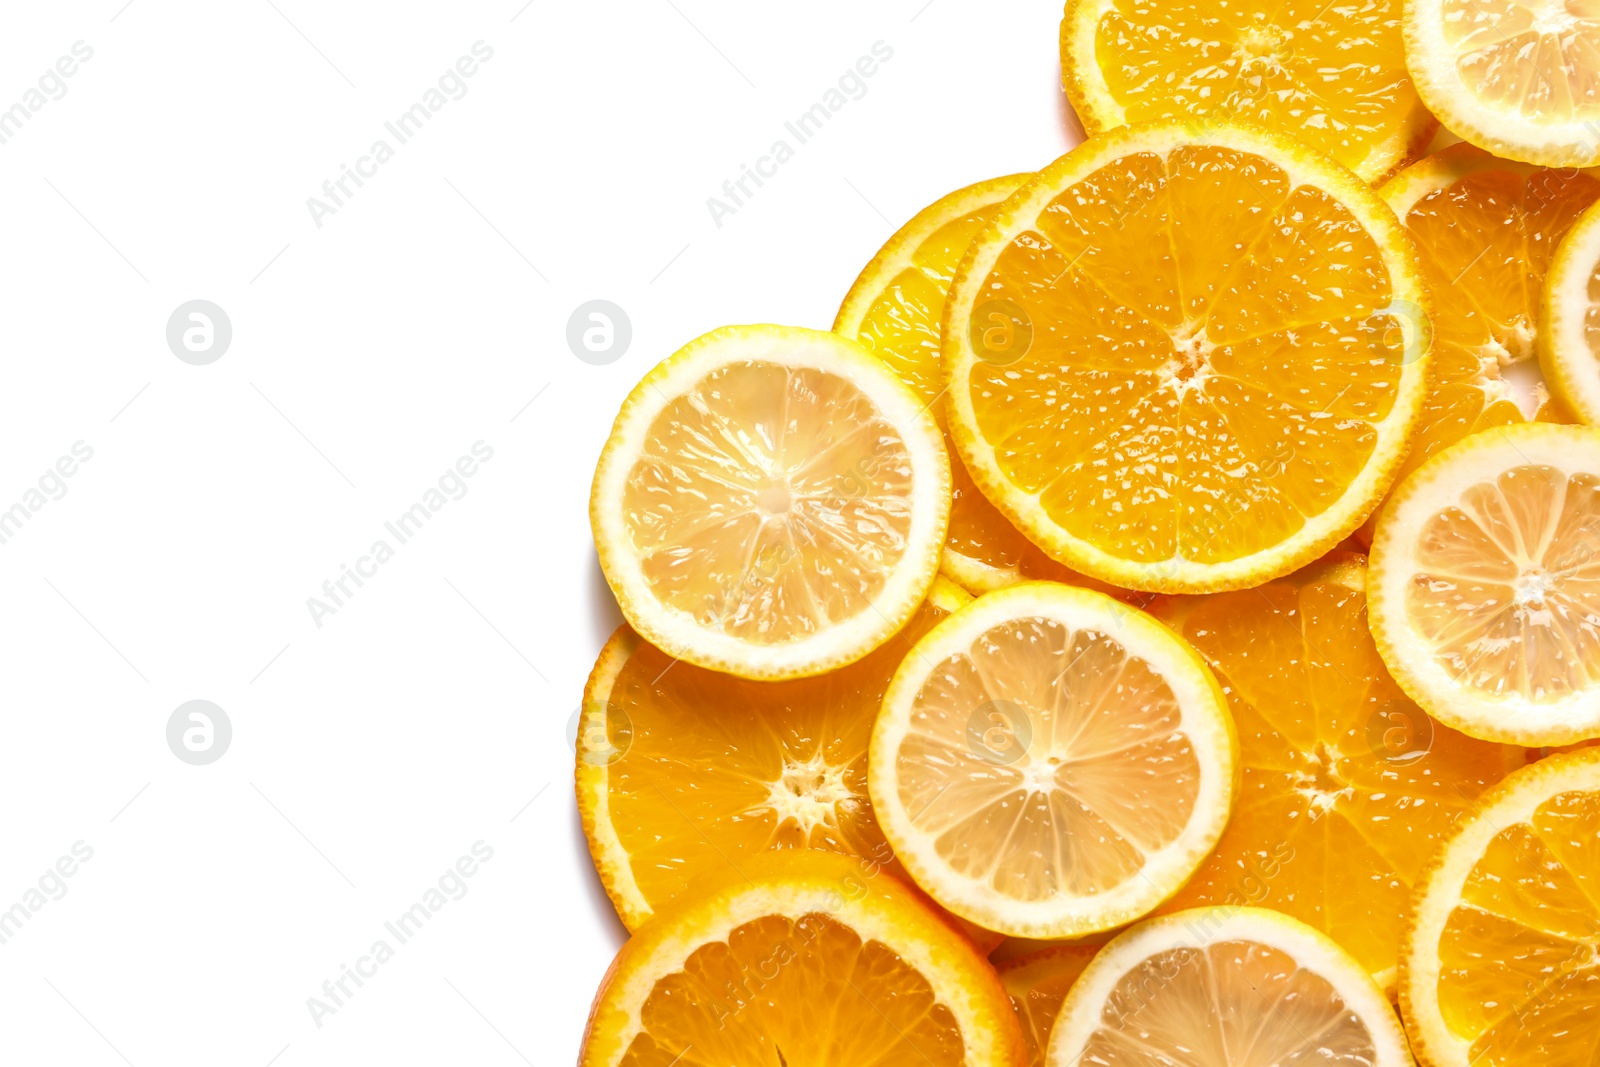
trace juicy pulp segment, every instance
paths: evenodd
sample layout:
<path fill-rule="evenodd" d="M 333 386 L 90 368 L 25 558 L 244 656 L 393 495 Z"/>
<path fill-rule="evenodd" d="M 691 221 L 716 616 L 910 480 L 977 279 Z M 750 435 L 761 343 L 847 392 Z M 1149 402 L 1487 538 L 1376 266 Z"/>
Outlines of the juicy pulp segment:
<path fill-rule="evenodd" d="M 833 623 L 867 612 L 907 550 L 912 522 L 912 463 L 910 447 L 867 395 L 845 377 L 822 370 L 742 360 L 717 369 L 666 405 L 648 429 L 648 446 L 627 474 L 621 511 L 645 581 L 661 602 L 691 615 L 697 624 L 741 639 L 776 644 L 802 640 Z"/>
<path fill-rule="evenodd" d="M 1600 116 L 1600 12 L 1581 0 L 1443 0 L 1442 26 L 1445 43 L 1454 55 L 1456 72 L 1463 86 L 1486 105 L 1536 121 L 1583 119 Z"/>
<path fill-rule="evenodd" d="M 1456 682 L 1486 696 L 1514 694 L 1534 703 L 1555 702 L 1600 684 L 1600 500 L 1600 477 L 1586 473 L 1565 474 L 1543 464 L 1509 468 L 1493 480 L 1469 486 L 1454 504 L 1430 516 L 1423 525 L 1413 557 L 1418 570 L 1406 587 L 1405 612 L 1415 634 L 1432 647 L 1435 659 Z"/>
<path fill-rule="evenodd" d="M 1147 856 L 1174 841 L 1187 827 L 1199 793 L 1200 764 L 1181 725 L 1182 711 L 1166 680 L 1109 635 L 1091 630 L 1073 630 L 1047 617 L 1020 617 L 985 631 L 964 651 L 937 665 L 914 696 L 908 732 L 895 755 L 899 799 L 917 831 L 931 839 L 931 847 L 954 872 L 1006 897 L 1033 903 L 1062 895 L 1093 896 L 1138 876 Z"/>
<path fill-rule="evenodd" d="M 1558 793 L 1539 805 L 1528 822 L 1512 824 L 1499 832 L 1468 875 L 1459 903 L 1450 912 L 1439 942 L 1438 1006 L 1447 1029 L 1469 1045 L 1471 1062 L 1496 1067 L 1533 1062 L 1560 1065 L 1592 1062 L 1596 1017 L 1600 1012 L 1600 805 L 1600 793 L 1576 790 Z"/>
<path fill-rule="evenodd" d="M 1399 19 L 1401 0 L 1331 8 L 1313 0 L 1294 0 L 1286 4 L 1219 4 L 1200 0 L 1110 0 L 1096 28 L 1095 58 L 1107 89 L 1130 123 L 1226 113 L 1289 133 L 1374 181 L 1399 160 L 1407 145 L 1395 145 L 1396 114 L 1415 115 L 1421 106 L 1407 73 Z M 1367 163 L 1374 154 L 1383 157 L 1376 169 Z"/>
<path fill-rule="evenodd" d="M 936 996 L 926 978 L 890 948 L 819 912 L 792 918 L 771 914 L 733 928 L 725 939 L 697 946 L 680 969 L 657 980 L 641 1009 L 641 1027 L 620 1062 L 624 1067 L 725 1067 L 729 1064 L 769 1064 L 775 1067 L 828 1067 L 835 1064 L 912 1063 L 956 1067 L 964 1062 L 965 1046 L 956 1016 Z"/>
<path fill-rule="evenodd" d="M 1339 572 L 1280 580 L 1257 589 L 1196 597 L 1172 623 L 1208 661 L 1226 693 L 1240 737 L 1243 784 L 1235 813 L 1217 846 L 1192 879 L 1160 911 L 1207 905 L 1258 905 L 1288 914 L 1329 935 L 1373 975 L 1388 978 L 1394 970 L 1410 889 L 1436 845 L 1479 795 L 1521 760 L 1510 747 L 1471 739 L 1428 718 L 1391 679 L 1369 631 L 1360 557 L 1346 557 Z"/>
<path fill-rule="evenodd" d="M 1371 1067 L 1379 1053 L 1371 1031 L 1326 978 L 1300 966 L 1287 951 L 1249 939 L 1214 942 L 1202 948 L 1174 948 L 1150 955 L 1122 976 L 1104 1002 L 1099 1025 L 1089 1036 L 1080 1061 L 1086 1067 L 1139 1067 L 1153 1063 L 1182 1063 L 1205 1067 L 1235 1067 L 1305 1062 L 1348 1067 Z"/>
<path fill-rule="evenodd" d="M 1094 947 L 1064 946 L 1045 950 L 1001 964 L 997 970 L 1021 1025 L 1030 1067 L 1044 1067 L 1051 1030 L 1069 990 L 1098 950 Z"/>
<path fill-rule="evenodd" d="M 1141 151 L 1106 165 L 1065 190 L 1002 253 L 982 285 L 980 304 L 1007 299 L 1032 321 L 1032 347 L 1006 364 L 976 361 L 967 380 L 976 426 L 1005 476 L 1066 532 L 1122 559 L 1154 564 L 1170 560 L 1225 562 L 1280 544 L 1339 499 L 1374 454 L 1380 424 L 1395 404 L 1404 364 L 1401 319 L 1384 256 L 1351 210 L 1320 189 L 1292 183 L 1284 169 L 1264 157 L 1226 147 L 1179 145 L 1165 155 Z"/>

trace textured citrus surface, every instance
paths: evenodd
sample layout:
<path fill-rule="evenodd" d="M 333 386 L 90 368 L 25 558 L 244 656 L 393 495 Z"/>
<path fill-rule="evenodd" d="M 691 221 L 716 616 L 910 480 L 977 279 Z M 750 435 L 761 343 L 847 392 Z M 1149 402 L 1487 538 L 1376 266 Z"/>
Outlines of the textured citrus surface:
<path fill-rule="evenodd" d="M 943 420 L 940 339 L 946 292 L 960 262 L 976 234 L 993 218 L 996 208 L 1032 174 L 1020 174 L 984 181 L 952 193 L 923 210 L 892 236 L 855 282 L 835 318 L 834 330 L 857 341 L 892 369 Z M 1055 562 L 1030 542 L 983 496 L 958 458 L 952 455 L 953 497 L 948 535 L 941 566 L 946 575 L 975 593 L 1032 578 L 1092 583 Z"/>
<path fill-rule="evenodd" d="M 693 663 L 747 677 L 772 679 L 815 674 L 858 659 L 900 627 L 923 599 L 936 573 L 949 511 L 949 463 L 934 420 L 917 397 L 856 344 L 835 334 L 772 326 L 724 327 L 693 342 L 656 367 L 626 399 L 597 466 L 591 498 L 591 519 L 602 568 L 630 625 L 653 644 Z"/>
<path fill-rule="evenodd" d="M 1403 482 L 1379 520 L 1369 582 L 1374 636 L 1396 678 L 1431 714 L 1473 735 L 1529 745 L 1560 745 L 1600 735 L 1600 434 L 1591 428 L 1526 423 L 1478 433 L 1439 454 Z"/>
<path fill-rule="evenodd" d="M 1543 280 L 1559 241 L 1586 207 L 1600 197 L 1600 180 L 1587 173 L 1538 168 L 1496 159 L 1472 145 L 1461 144 L 1416 163 L 1379 190 L 1415 240 L 1430 290 L 1437 295 L 1431 310 L 1434 332 L 1434 378 L 1402 477 L 1444 447 L 1482 428 L 1534 419 L 1570 421 L 1559 406 L 1551 404 L 1538 366 L 1537 329 Z"/>
<path fill-rule="evenodd" d="M 1408 68 L 1427 107 L 1460 137 L 1504 157 L 1550 166 L 1593 166 L 1600 156 L 1600 12 L 1581 0 L 1406 0 L 1404 33 Z"/>
<path fill-rule="evenodd" d="M 1513 775 L 1488 797 L 1433 864 L 1418 895 L 1401 984 L 1402 1006 L 1419 1055 L 1435 1067 L 1509 1067 L 1523 1064 L 1578 1065 L 1595 1063 L 1600 992 L 1600 796 L 1600 749 L 1546 759 Z"/>
<path fill-rule="evenodd" d="M 697 876 L 730 873 L 754 854 L 775 849 L 814 848 L 844 852 L 892 869 L 895 860 L 873 815 L 866 787 L 867 747 L 880 702 L 896 667 L 916 640 L 971 597 L 943 579 L 906 628 L 862 660 L 824 676 L 780 682 L 750 681 L 674 661 L 623 626 L 603 650 L 587 688 L 576 761 L 578 802 L 593 858 L 620 916 L 631 930 L 684 894 Z"/>
<path fill-rule="evenodd" d="M 1380 201 L 1348 173 L 1286 139 L 1219 124 L 1194 134 L 1175 124 L 1124 128 L 1093 138 L 1022 186 L 975 244 L 952 286 L 944 346 L 951 434 L 970 472 L 1000 509 L 1055 559 L 1117 586 L 1187 593 L 1248 586 L 1308 563 L 1359 526 L 1392 479 L 1425 390 L 1426 322 L 1413 311 L 1427 302 L 1410 244 Z M 1009 315 L 1020 339 L 997 352 L 980 326 L 996 314 Z"/>
<path fill-rule="evenodd" d="M 1590 425 L 1600 424 L 1600 205 L 1591 204 L 1564 236 L 1545 276 L 1538 329 L 1539 362 L 1553 396 L 1579 419 Z"/>
<path fill-rule="evenodd" d="M 1098 947 L 1063 946 L 1042 951 L 998 965 L 997 971 L 1021 1024 L 1030 1067 L 1043 1067 L 1051 1029 L 1071 986 L 1093 957 Z"/>
<path fill-rule="evenodd" d="M 1393 1008 L 1359 965 L 1324 935 L 1290 918 L 1257 908 L 1197 908 L 1135 925 L 1101 950 L 1072 987 L 1053 1030 L 1047 1060 L 1054 1067 L 1139 1067 L 1182 1064 L 1191 1067 L 1223 1067 L 1314 1064 L 1326 1067 L 1410 1067 L 1411 1059 Z"/>
<path fill-rule="evenodd" d="M 973 948 L 892 877 L 864 869 L 858 860 L 836 854 L 801 850 L 759 857 L 735 876 L 681 907 L 665 911 L 641 928 L 620 952 L 596 997 L 580 1058 L 580 1067 L 726 1067 L 731 1064 L 820 1067 L 837 1064 L 925 1064 L 931 1067 L 1023 1067 L 1025 1059 L 1017 1021 L 993 972 Z"/>
<path fill-rule="evenodd" d="M 1145 913 L 1177 888 L 1212 846 L 1226 821 L 1234 784 L 1235 746 L 1220 689 L 1195 653 L 1148 617 L 1099 593 L 1043 582 L 1025 583 L 983 596 L 934 628 L 900 664 L 873 733 L 867 784 L 886 835 L 914 879 L 942 906 L 986 928 L 1018 937 L 1068 937 L 1112 927 Z"/>
<path fill-rule="evenodd" d="M 1293 916 L 1331 936 L 1383 984 L 1392 984 L 1409 892 L 1431 851 L 1480 793 L 1522 762 L 1521 749 L 1471 739 L 1429 719 L 1390 678 L 1368 630 L 1363 556 L 1338 554 L 1304 571 L 1253 590 L 1165 601 L 1153 609 L 1205 656 L 1223 686 L 1240 736 L 1243 784 L 1234 815 L 1214 852 L 1164 910 L 1204 905 L 1259 905 Z"/>
<path fill-rule="evenodd" d="M 1430 136 L 1435 122 L 1422 106 L 1406 70 L 1401 25 L 1402 0 L 1379 0 L 1354 6 L 1302 1 L 1278 4 L 1208 0 L 1068 0 L 1061 34 L 1063 78 L 1076 110 L 1090 133 L 1129 123 L 1184 117 L 1235 116 L 1294 136 L 1355 171 L 1368 182 L 1380 179 Z"/>

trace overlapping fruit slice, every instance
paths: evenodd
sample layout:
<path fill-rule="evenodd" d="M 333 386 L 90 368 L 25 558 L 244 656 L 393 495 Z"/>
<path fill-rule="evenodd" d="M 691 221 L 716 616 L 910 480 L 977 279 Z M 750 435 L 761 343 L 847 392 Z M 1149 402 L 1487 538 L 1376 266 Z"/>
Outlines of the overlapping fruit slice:
<path fill-rule="evenodd" d="M 1435 298 L 1429 310 L 1434 333 L 1434 378 L 1402 477 L 1443 448 L 1480 429 L 1528 420 L 1572 421 L 1559 405 L 1552 405 L 1539 369 L 1537 324 L 1545 274 L 1559 242 L 1585 208 L 1600 196 L 1600 178 L 1584 172 L 1545 169 L 1498 159 L 1469 144 L 1459 144 L 1427 158 L 1403 171 L 1379 191 L 1417 243 L 1427 283 Z"/>
<path fill-rule="evenodd" d="M 1591 204 L 1563 237 L 1546 275 L 1539 308 L 1538 344 L 1540 365 L 1552 395 L 1587 425 L 1600 425 L 1600 205 Z"/>
<path fill-rule="evenodd" d="M 1103 948 L 1073 986 L 1054 1026 L 1046 1063 L 1052 1067 L 1228 1067 L 1282 1065 L 1329 1067 L 1412 1067 L 1406 1040 L 1392 1007 L 1364 969 L 1325 935 L 1287 916 L 1251 907 L 1197 908 L 1138 924 Z"/>
<path fill-rule="evenodd" d="M 1235 785 L 1236 745 L 1220 688 L 1195 652 L 1151 618 L 1101 593 L 1045 582 L 1028 582 L 984 595 L 932 629 L 902 662 L 883 702 L 871 743 L 868 784 L 878 818 L 897 856 L 919 885 L 948 910 L 990 930 L 1021 937 L 1064 938 L 1112 928 L 1148 912 L 1177 889 L 1212 848 L 1226 823 Z"/>
<path fill-rule="evenodd" d="M 1600 429 L 1525 423 L 1479 432 L 1440 453 L 1404 480 L 1381 514 L 1374 543 L 1369 588 L 1374 636 L 1387 664 L 1405 690 L 1436 718 L 1474 736 L 1532 746 L 1562 745 L 1600 736 Z"/>
<path fill-rule="evenodd" d="M 1061 28 L 1062 77 L 1074 107 L 1090 134 L 1125 124 L 1175 118 L 1199 121 L 1224 116 L 1246 119 L 1293 136 L 1347 166 L 1367 181 L 1378 181 L 1428 141 L 1436 124 L 1421 102 L 1407 72 L 1400 20 L 1404 0 L 1378 0 L 1360 5 L 1337 5 L 1315 0 L 1280 3 L 1185 0 L 1068 0 Z"/>
<path fill-rule="evenodd" d="M 899 869 L 874 817 L 866 787 L 867 746 L 881 700 L 894 671 L 917 639 L 972 598 L 942 578 L 906 628 L 864 659 L 822 677 L 759 683 L 677 662 L 623 626 L 605 645 L 588 683 L 577 741 L 576 779 L 579 811 L 598 873 L 625 925 L 634 930 L 658 910 L 684 896 L 696 878 L 731 874 L 752 857 L 765 851 L 804 848 L 832 850 L 852 855 L 875 867 Z"/>
<path fill-rule="evenodd" d="M 916 1064 L 922 1067 L 1024 1067 L 1026 1061 L 1017 1021 L 993 970 L 971 946 L 891 876 L 869 870 L 853 857 L 801 849 L 757 857 L 726 881 L 647 922 L 622 948 L 598 992 L 586 1029 L 579 1067 L 728 1067 L 732 1065 L 811 1067 L 850 1064 Z"/>
<path fill-rule="evenodd" d="M 1164 911 L 1203 905 L 1258 905 L 1286 913 L 1330 935 L 1383 985 L 1392 985 L 1409 891 L 1432 850 L 1479 794 L 1524 760 L 1521 749 L 1472 739 L 1430 719 L 1397 687 L 1380 658 L 1367 625 L 1364 557 L 1340 552 L 1309 568 L 1254 590 L 1160 601 L 1151 609 L 1205 656 L 1224 688 L 1240 735 L 1243 784 L 1234 816 L 1216 848 Z"/>
<path fill-rule="evenodd" d="M 834 333 L 773 326 L 720 328 L 689 344 L 652 370 L 625 400 L 597 465 L 589 510 L 600 563 L 628 623 L 652 644 L 692 663 L 745 677 L 772 680 L 818 674 L 861 658 L 903 625 L 921 602 L 936 575 L 950 508 L 950 465 L 935 421 L 920 398 L 855 343 Z"/>
<path fill-rule="evenodd" d="M 1193 129 L 1174 123 L 1127 127 L 1090 139 L 1018 190 L 974 243 L 953 281 L 943 338 L 950 434 L 975 481 L 1018 528 L 1062 563 L 1112 584 L 1133 589 L 1191 592 L 1248 587 L 1310 563 L 1358 527 L 1386 490 L 1403 455 L 1425 391 L 1428 344 L 1424 289 L 1411 244 L 1377 196 L 1350 173 L 1286 138 L 1219 121 Z"/>
<path fill-rule="evenodd" d="M 1020 1022 L 1030 1067 L 1042 1067 L 1055 1020 L 1070 988 L 1097 952 L 1097 946 L 1059 946 L 997 964 L 997 971 Z"/>
<path fill-rule="evenodd" d="M 836 317 L 834 330 L 861 343 L 918 393 L 943 423 L 940 333 L 947 289 L 972 239 L 991 220 L 998 206 L 1032 174 L 1018 174 L 977 183 L 945 196 L 916 215 L 890 238 L 853 284 Z M 952 455 L 953 497 L 948 536 L 943 550 L 941 570 L 972 593 L 987 591 L 1029 578 L 1094 583 L 1051 559 L 1022 535 L 981 493 L 958 458 Z"/>
<path fill-rule="evenodd" d="M 1600 996 L 1600 749 L 1545 759 L 1514 774 L 1487 796 L 1433 861 L 1418 890 L 1402 967 L 1401 1004 L 1415 1049 L 1431 1067 L 1518 1067 L 1525 1064 L 1575 1065 L 1594 1063 Z"/>

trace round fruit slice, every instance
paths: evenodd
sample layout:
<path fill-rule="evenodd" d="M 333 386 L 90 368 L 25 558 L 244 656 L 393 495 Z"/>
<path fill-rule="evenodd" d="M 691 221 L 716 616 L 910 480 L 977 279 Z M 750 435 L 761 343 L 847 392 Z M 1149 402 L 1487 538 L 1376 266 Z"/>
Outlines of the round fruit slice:
<path fill-rule="evenodd" d="M 596 868 L 625 926 L 635 930 L 657 910 L 682 897 L 693 880 L 709 873 L 732 874 L 752 856 L 768 850 L 806 848 L 839 851 L 893 871 L 899 869 L 872 812 L 866 782 L 868 742 L 881 700 L 896 667 L 917 639 L 972 598 L 947 580 L 938 579 L 929 598 L 903 630 L 862 660 L 824 676 L 780 682 L 750 681 L 674 661 L 623 625 L 606 645 L 589 679 L 577 741 L 576 776 L 578 806 Z"/>
<path fill-rule="evenodd" d="M 1430 310 L 1433 327 L 1433 381 L 1401 478 L 1443 448 L 1482 428 L 1530 420 L 1571 421 L 1558 405 L 1553 405 L 1540 373 L 1536 330 L 1542 285 L 1557 244 L 1585 208 L 1600 196 L 1600 180 L 1587 172 L 1550 170 L 1498 159 L 1473 146 L 1462 143 L 1408 167 L 1379 191 L 1416 241 L 1429 289 L 1438 296 Z"/>
<path fill-rule="evenodd" d="M 1021 1024 L 1030 1067 L 1043 1067 L 1051 1030 L 1068 991 L 1099 949 L 1093 946 L 1060 946 L 1011 960 L 997 966 L 997 972 Z"/>
<path fill-rule="evenodd" d="M 1341 6 L 1319 2 L 1218 4 L 1209 0 L 1165 0 L 1158 4 L 1133 0 L 1068 0 L 1061 26 L 1061 55 L 1064 86 L 1087 131 L 1093 134 L 1125 124 L 1177 118 L 1238 117 L 1290 134 L 1348 167 L 1369 183 L 1380 179 L 1427 143 L 1437 123 L 1422 104 L 1407 75 L 1400 17 L 1403 0 Z"/>
<path fill-rule="evenodd" d="M 1237 807 L 1219 843 L 1191 880 L 1162 910 L 1208 905 L 1258 905 L 1290 915 L 1331 936 L 1386 988 L 1393 988 L 1402 926 L 1410 891 L 1430 852 L 1482 792 L 1524 761 L 1523 749 L 1469 738 L 1429 718 L 1394 682 L 1376 650 L 1367 622 L 1365 557 L 1337 552 L 1302 571 L 1254 590 L 1159 601 L 1150 610 L 1193 644 L 1223 684 L 1240 737 L 1243 783 Z"/>
<path fill-rule="evenodd" d="M 1183 1064 L 1187 1067 L 1238 1067 L 1245 1064 L 1333 1067 L 1412 1067 L 1407 1043 L 1393 1008 L 1362 967 L 1325 935 L 1291 918 L 1252 907 L 1197 908 L 1139 924 L 1104 947 L 1072 987 L 1054 1028 L 1046 1062 L 1054 1067 L 1085 1065 Z"/>
<path fill-rule="evenodd" d="M 1404 481 L 1379 517 L 1368 582 L 1373 634 L 1385 661 L 1405 691 L 1436 718 L 1471 736 L 1526 745 L 1560 745 L 1600 735 L 1600 435 L 1600 431 L 1579 427 L 1527 423 L 1483 431 L 1438 454 Z"/>
<path fill-rule="evenodd" d="M 1179 123 L 1126 127 L 1089 140 L 1019 189 L 970 249 L 951 288 L 943 341 L 951 435 L 966 466 L 985 493 L 1031 539 L 1064 564 L 1117 586 L 1156 591 L 1199 592 L 1252 586 L 1311 562 L 1358 527 L 1389 486 L 1421 404 L 1428 360 L 1424 288 L 1410 242 L 1382 202 L 1348 172 L 1286 138 L 1218 122 L 1192 133 Z M 996 315 L 1011 330 L 1012 344 L 998 348 L 989 340 Z"/>
<path fill-rule="evenodd" d="M 579 1067 L 726 1067 L 730 1065 L 916 1064 L 920 1067 L 1024 1067 L 1025 1056 L 1018 1024 L 993 970 L 973 948 L 894 879 L 838 854 L 800 850 L 757 857 L 738 874 L 647 923 L 624 945 L 600 986 L 585 1033 Z"/>
<path fill-rule="evenodd" d="M 1416 1052 L 1431 1067 L 1513 1067 L 1524 1064 L 1592 1064 L 1596 1045 L 1595 1011 L 1600 1004 L 1600 764 L 1600 750 L 1590 749 L 1544 760 L 1514 774 L 1489 795 L 1436 856 L 1414 899 L 1412 922 L 1404 948 L 1399 1000 Z"/>
<path fill-rule="evenodd" d="M 1544 280 L 1538 334 L 1540 364 L 1552 393 L 1581 420 L 1590 425 L 1600 424 L 1600 204 L 1592 204 L 1564 236 Z"/>
<path fill-rule="evenodd" d="M 1236 743 L 1222 693 L 1202 659 L 1163 625 L 1101 593 L 1037 581 L 986 594 L 934 627 L 903 660 L 886 695 L 871 740 L 868 785 L 884 834 L 915 881 L 945 908 L 987 929 L 1020 937 L 1063 938 L 1108 929 L 1144 914 L 1178 889 L 1216 842 L 1227 820 L 1235 785 Z"/>
<path fill-rule="evenodd" d="M 861 658 L 906 623 L 936 576 L 950 505 L 950 465 L 934 419 L 917 397 L 857 344 L 833 333 L 773 326 L 721 328 L 690 343 L 649 372 L 624 401 L 595 471 L 589 511 L 600 563 L 628 623 L 652 644 L 691 663 L 745 677 L 771 680 L 818 674 Z"/>
<path fill-rule="evenodd" d="M 1560 0 L 1406 0 L 1404 7 L 1405 61 L 1423 102 L 1450 130 L 1472 143 L 1503 157 L 1548 166 L 1593 166 L 1600 161 L 1600 14 L 1589 4 Z"/>
<path fill-rule="evenodd" d="M 972 239 L 991 220 L 998 206 L 1032 175 L 1020 174 L 983 181 L 950 194 L 924 209 L 893 235 L 859 276 L 840 307 L 833 330 L 856 341 L 888 365 L 909 386 L 913 388 L 942 421 L 940 351 L 941 322 L 947 289 Z M 1092 585 L 1093 580 L 1069 571 L 1032 544 L 983 496 L 958 458 L 952 457 L 953 502 L 940 570 L 971 592 L 984 592 L 1028 579 L 1045 579 Z"/>

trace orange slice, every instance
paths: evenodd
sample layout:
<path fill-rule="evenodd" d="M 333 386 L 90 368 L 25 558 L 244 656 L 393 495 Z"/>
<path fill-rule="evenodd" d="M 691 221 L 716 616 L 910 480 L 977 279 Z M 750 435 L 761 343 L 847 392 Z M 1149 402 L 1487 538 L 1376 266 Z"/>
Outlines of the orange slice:
<path fill-rule="evenodd" d="M 1360 5 L 1334 5 L 1321 0 L 1284 3 L 1228 3 L 1215 0 L 1068 0 L 1060 30 L 1063 83 L 1086 130 L 1092 134 L 1130 123 L 1179 118 L 1206 119 L 1230 115 L 1290 134 L 1372 182 L 1380 179 L 1428 142 L 1437 123 L 1422 104 L 1407 72 L 1400 20 L 1404 0 L 1380 0 Z"/>
<path fill-rule="evenodd" d="M 1539 308 L 1538 341 L 1540 365 L 1553 396 L 1586 425 L 1600 425 L 1600 204 L 1590 204 L 1562 239 L 1545 277 Z"/>
<path fill-rule="evenodd" d="M 1430 719 L 1394 684 L 1368 630 L 1363 556 L 1338 554 L 1296 574 L 1253 590 L 1160 601 L 1152 609 L 1205 657 L 1223 686 L 1242 741 L 1243 785 L 1237 809 L 1215 850 L 1163 910 L 1206 905 L 1257 905 L 1289 914 L 1331 936 L 1381 983 L 1392 986 L 1407 895 L 1431 850 L 1480 793 L 1522 762 L 1522 750 L 1468 738 Z"/>
<path fill-rule="evenodd" d="M 1368 581 L 1373 634 L 1388 666 L 1405 690 L 1437 719 L 1473 736 L 1531 746 L 1562 745 L 1600 736 L 1600 552 L 1600 431 L 1586 427 L 1527 423 L 1481 431 L 1438 454 L 1403 481 L 1379 518 Z"/>
<path fill-rule="evenodd" d="M 1228 1067 L 1282 1065 L 1329 1067 L 1411 1067 L 1410 1050 L 1392 1007 L 1361 966 L 1325 935 L 1289 917 L 1249 906 L 1194 909 L 1140 923 L 1104 947 L 1074 984 L 1054 1026 L 1046 1063 L 1052 1067 L 1134 1067 Z"/>
<path fill-rule="evenodd" d="M 1043 1067 L 1051 1030 L 1069 989 L 1097 952 L 1098 947 L 1060 946 L 998 964 L 997 971 L 1021 1024 L 1030 1067 Z"/>
<path fill-rule="evenodd" d="M 1220 689 L 1195 652 L 1149 617 L 1098 592 L 1032 581 L 984 595 L 932 628 L 903 660 L 884 699 L 871 741 L 868 787 L 886 837 L 917 884 L 942 906 L 984 928 L 1020 937 L 1063 938 L 1111 928 L 1144 914 L 1178 889 L 1214 845 L 1227 820 L 1235 786 L 1236 746 Z"/>
<path fill-rule="evenodd" d="M 950 508 L 950 468 L 937 425 L 922 401 L 858 345 L 834 333 L 773 326 L 742 326 L 717 330 L 687 345 L 652 370 L 625 400 L 596 467 L 589 513 L 601 567 L 628 623 L 653 645 L 699 666 L 770 681 L 819 674 L 860 659 L 905 624 L 925 596 L 936 574 Z"/>
<path fill-rule="evenodd" d="M 906 628 L 864 659 L 825 676 L 781 682 L 755 682 L 677 662 L 622 626 L 606 645 L 589 679 L 577 744 L 576 779 L 578 806 L 596 868 L 625 926 L 635 930 L 657 910 L 685 896 L 695 878 L 731 874 L 762 851 L 806 848 L 839 851 L 895 872 L 899 868 L 873 814 L 866 786 L 867 745 L 882 697 L 898 664 L 923 634 L 972 598 L 942 578 Z"/>
<path fill-rule="evenodd" d="M 973 238 L 992 218 L 998 206 L 1032 175 L 1017 174 L 978 183 L 947 195 L 920 212 L 895 233 L 859 275 L 840 308 L 832 329 L 861 343 L 922 397 L 943 422 L 940 338 L 946 291 Z M 1093 580 L 1069 571 L 1028 541 L 980 492 L 959 460 L 952 455 L 953 497 L 948 536 L 942 554 L 941 571 L 975 594 L 1034 578 L 1093 584 Z"/>
<path fill-rule="evenodd" d="M 625 943 L 600 987 L 586 1029 L 579 1067 L 722 1067 L 744 1065 L 913 1064 L 931 1067 L 1023 1067 L 1025 1057 L 1017 1021 L 989 963 L 898 881 L 839 854 L 802 850 L 759 856 L 729 880 L 708 885 L 704 893 L 657 916 Z"/>
<path fill-rule="evenodd" d="M 1552 757 L 1517 772 L 1486 796 L 1434 859 L 1418 888 L 1404 952 L 1400 990 L 1402 1010 L 1417 1054 L 1430 1067 L 1520 1067 L 1525 1064 L 1573 1065 L 1594 1063 L 1600 995 L 1600 790 L 1600 750 Z"/>
<path fill-rule="evenodd" d="M 1425 295 L 1411 244 L 1381 201 L 1348 172 L 1287 138 L 1223 122 L 1126 127 L 1092 138 L 1014 193 L 969 251 L 950 290 L 944 344 L 950 434 L 975 481 L 1017 527 L 1058 561 L 1114 585 L 1143 590 L 1198 592 L 1251 586 L 1311 562 L 1358 527 L 1389 486 L 1421 404 L 1427 364 Z M 992 351 L 984 327 L 996 314 L 1009 320 L 1017 342 Z"/>

